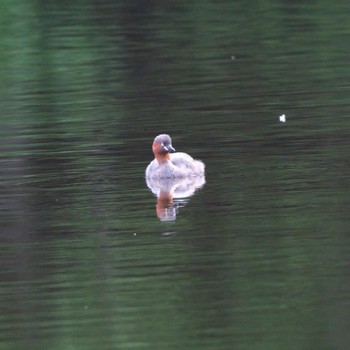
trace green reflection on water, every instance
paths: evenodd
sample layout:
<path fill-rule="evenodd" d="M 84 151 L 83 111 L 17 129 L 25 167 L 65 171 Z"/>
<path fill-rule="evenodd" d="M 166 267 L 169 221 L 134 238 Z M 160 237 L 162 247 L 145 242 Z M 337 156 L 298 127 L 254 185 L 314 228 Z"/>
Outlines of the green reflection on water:
<path fill-rule="evenodd" d="M 4 29 L 0 34 L 2 87 L 0 91 L 1 111 L 1 221 L 2 269 L 0 287 L 2 297 L 0 327 L 5 348 L 121 348 L 312 349 L 347 348 L 349 313 L 345 312 L 349 288 L 346 268 L 348 259 L 347 216 L 347 180 L 349 93 L 346 37 L 349 33 L 348 2 L 308 4 L 282 4 L 276 1 L 254 2 L 191 2 L 181 5 L 134 3 L 39 3 L 18 1 L 2 3 L 1 20 Z M 180 209 L 177 221 L 169 226 L 156 221 L 155 200 L 144 184 L 143 171 L 151 157 L 150 142 L 157 133 L 171 130 L 176 146 L 207 162 L 207 186 Z M 287 116 L 286 125 L 279 125 L 277 117 L 283 113 Z M 164 238 L 163 232 L 176 233 Z"/>

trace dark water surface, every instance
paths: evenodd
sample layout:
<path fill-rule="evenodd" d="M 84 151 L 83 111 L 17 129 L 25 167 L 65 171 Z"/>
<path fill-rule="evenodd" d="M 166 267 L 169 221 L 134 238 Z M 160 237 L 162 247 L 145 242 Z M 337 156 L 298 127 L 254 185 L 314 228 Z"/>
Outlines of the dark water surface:
<path fill-rule="evenodd" d="M 3 2 L 1 11 L 0 168 L 0 349 L 297 349 L 350 349 L 349 188 L 350 71 L 349 56 L 349 1 L 288 2 L 272 1 L 260 2 L 233 1 L 173 3 L 148 1 Z M 145 184 L 144 171 L 152 157 L 151 141 L 161 131 L 172 134 L 174 147 L 206 162 L 206 184 L 188 199 L 174 199 L 172 221 L 160 221 L 156 214 L 156 198 Z M 286 123 L 278 122 L 281 114 L 286 114 Z"/>

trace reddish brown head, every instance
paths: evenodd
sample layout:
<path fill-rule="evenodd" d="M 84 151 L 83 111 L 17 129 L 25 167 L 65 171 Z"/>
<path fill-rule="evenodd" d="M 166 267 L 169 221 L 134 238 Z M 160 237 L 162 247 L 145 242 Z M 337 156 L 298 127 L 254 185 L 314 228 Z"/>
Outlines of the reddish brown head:
<path fill-rule="evenodd" d="M 152 149 L 156 159 L 161 163 L 166 161 L 171 158 L 170 157 L 169 153 L 171 152 L 175 152 L 175 149 L 173 148 L 171 139 L 169 135 L 166 134 L 162 134 L 157 136 L 154 140 L 152 147 Z"/>

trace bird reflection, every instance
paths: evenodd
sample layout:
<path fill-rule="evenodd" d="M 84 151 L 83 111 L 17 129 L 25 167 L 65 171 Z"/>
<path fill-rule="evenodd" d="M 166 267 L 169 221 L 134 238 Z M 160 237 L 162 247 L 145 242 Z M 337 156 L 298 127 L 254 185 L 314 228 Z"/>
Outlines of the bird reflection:
<path fill-rule="evenodd" d="M 162 221 L 175 221 L 177 213 L 181 207 L 184 207 L 187 203 L 190 197 L 194 195 L 195 191 L 203 187 L 205 183 L 205 176 L 195 176 L 197 177 L 183 178 L 160 178 L 154 179 L 147 178 L 146 181 L 147 185 L 155 196 L 157 197 L 156 212 L 158 218 Z"/>

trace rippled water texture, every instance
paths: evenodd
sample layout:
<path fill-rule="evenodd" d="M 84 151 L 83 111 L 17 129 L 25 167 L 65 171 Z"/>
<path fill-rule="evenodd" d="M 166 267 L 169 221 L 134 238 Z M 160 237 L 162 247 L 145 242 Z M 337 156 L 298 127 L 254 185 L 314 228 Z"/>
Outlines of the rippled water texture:
<path fill-rule="evenodd" d="M 46 1 L 4 1 L 1 6 L 0 173 L 0 349 L 221 349 L 346 350 L 350 345 L 349 214 L 349 133 L 350 125 L 349 2 L 209 1 L 179 3 L 143 1 Z M 152 159 L 151 143 L 157 133 L 170 133 L 176 150 L 188 153 L 207 164 L 205 179 L 190 183 L 146 184 L 143 171 Z"/>

